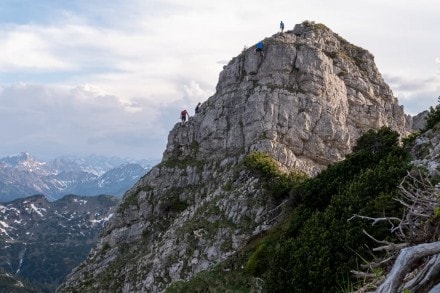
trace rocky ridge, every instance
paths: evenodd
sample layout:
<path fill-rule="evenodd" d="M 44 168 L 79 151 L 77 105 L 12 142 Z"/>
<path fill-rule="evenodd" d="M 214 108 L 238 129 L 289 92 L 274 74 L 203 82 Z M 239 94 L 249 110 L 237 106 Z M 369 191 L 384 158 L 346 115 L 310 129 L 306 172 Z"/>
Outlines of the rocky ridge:
<path fill-rule="evenodd" d="M 412 129 L 412 119 L 406 115 L 374 64 L 374 58 L 368 51 L 351 44 L 323 25 L 304 22 L 291 31 L 264 39 L 265 56 L 256 55 L 254 46 L 233 58 L 220 74 L 215 94 L 203 103 L 201 113 L 191 118 L 185 125 L 177 124 L 170 132 L 166 149 L 161 163 L 155 167 L 126 193 L 116 213 L 104 230 L 100 242 L 84 263 L 77 267 L 58 291 L 65 292 L 86 290 L 90 292 L 161 292 L 174 281 L 188 278 L 228 258 L 245 245 L 247 241 L 273 225 L 282 211 L 283 205 L 273 200 L 241 163 L 244 157 L 254 151 L 263 151 L 276 159 L 284 170 L 298 170 L 314 175 L 331 163 L 341 160 L 349 153 L 356 139 L 367 130 L 388 126 L 404 136 Z"/>
<path fill-rule="evenodd" d="M 440 178 L 440 127 L 435 127 L 427 131 L 418 136 L 415 140 L 414 145 L 411 150 L 414 157 L 412 164 L 416 167 L 422 170 L 427 170 L 426 175 L 432 178 Z M 440 184 L 437 184 L 435 188 L 440 189 Z"/>

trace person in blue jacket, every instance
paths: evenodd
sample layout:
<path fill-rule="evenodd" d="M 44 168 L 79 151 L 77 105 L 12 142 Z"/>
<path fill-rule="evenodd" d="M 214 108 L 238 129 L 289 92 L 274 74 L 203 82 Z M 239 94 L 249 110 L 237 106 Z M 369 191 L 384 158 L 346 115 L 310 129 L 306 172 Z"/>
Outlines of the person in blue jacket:
<path fill-rule="evenodd" d="M 284 24 L 282 20 L 280 23 L 280 30 L 282 34 L 284 30 Z"/>
<path fill-rule="evenodd" d="M 256 48 L 256 52 L 260 54 L 262 56 L 264 56 L 263 46 L 263 42 L 261 40 L 259 43 L 258 41 Z"/>

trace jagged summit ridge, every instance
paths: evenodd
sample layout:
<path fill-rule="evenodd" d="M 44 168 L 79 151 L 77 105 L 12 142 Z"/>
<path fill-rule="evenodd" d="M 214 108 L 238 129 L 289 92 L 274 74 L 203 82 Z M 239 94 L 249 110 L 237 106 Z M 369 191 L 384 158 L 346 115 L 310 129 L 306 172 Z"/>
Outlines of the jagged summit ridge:
<path fill-rule="evenodd" d="M 343 159 L 350 151 L 356 139 L 366 130 L 388 126 L 405 136 L 411 127 L 411 118 L 406 115 L 374 64 L 373 56 L 367 51 L 350 44 L 323 25 L 303 23 L 291 31 L 264 39 L 265 53 L 263 57 L 255 53 L 255 47 L 250 48 L 231 60 L 221 73 L 215 94 L 203 103 L 200 113 L 190 118 L 186 124 L 177 124 L 170 132 L 162 161 L 126 193 L 117 213 L 111 219 L 103 232 L 100 243 L 91 253 L 86 261 L 73 272 L 59 291 L 64 292 L 88 290 L 92 292 L 161 292 L 174 281 L 186 279 L 228 258 L 244 246 L 249 239 L 271 227 L 282 210 L 282 205 L 274 202 L 252 174 L 239 166 L 246 154 L 256 150 L 268 153 L 286 169 L 298 169 L 313 175 L 331 163 Z"/>
<path fill-rule="evenodd" d="M 202 105 L 203 112 L 190 121 L 190 127 L 182 128 L 178 125 L 170 134 L 164 159 L 167 160 L 181 151 L 183 156 L 189 152 L 186 146 L 197 143 L 199 148 L 198 157 L 222 157 L 225 152 L 234 154 L 256 150 L 260 150 L 273 153 L 280 163 L 290 169 L 295 167 L 313 175 L 330 163 L 340 160 L 348 154 L 357 138 L 368 129 L 388 126 L 405 136 L 411 128 L 411 118 L 407 116 L 374 64 L 374 58 L 368 51 L 350 44 L 324 26 L 304 23 L 296 26 L 294 30 L 283 34 L 277 34 L 264 40 L 265 48 L 265 57 L 255 54 L 254 47 L 250 48 L 231 60 L 221 73 L 215 95 Z"/>

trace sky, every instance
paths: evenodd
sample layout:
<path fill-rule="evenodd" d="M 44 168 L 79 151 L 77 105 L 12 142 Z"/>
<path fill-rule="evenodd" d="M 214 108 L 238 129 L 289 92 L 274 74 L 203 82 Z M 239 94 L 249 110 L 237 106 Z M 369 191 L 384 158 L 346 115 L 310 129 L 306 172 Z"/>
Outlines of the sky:
<path fill-rule="evenodd" d="M 63 155 L 98 155 L 127 157 L 137 159 L 160 159 L 165 148 L 169 132 L 178 121 L 180 110 L 186 107 L 192 116 L 196 103 L 205 101 L 214 94 L 220 71 L 226 63 L 246 48 L 278 32 L 279 23 L 282 19 L 287 30 L 306 20 L 322 23 L 350 42 L 371 52 L 380 71 L 407 114 L 414 115 L 436 105 L 440 92 L 440 2 L 436 0 L 401 0 L 397 1 L 371 0 L 356 1 L 342 0 L 260 0 L 246 1 L 228 0 L 216 1 L 194 0 L 0 0 L 0 158 L 24 151 L 45 159 Z"/>

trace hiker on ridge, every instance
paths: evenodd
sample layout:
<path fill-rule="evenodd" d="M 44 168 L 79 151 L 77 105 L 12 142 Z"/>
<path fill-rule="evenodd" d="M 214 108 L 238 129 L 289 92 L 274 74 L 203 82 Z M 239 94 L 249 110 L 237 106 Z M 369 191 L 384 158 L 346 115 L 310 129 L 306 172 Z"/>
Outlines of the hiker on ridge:
<path fill-rule="evenodd" d="M 196 114 L 200 113 L 201 109 L 200 110 L 201 103 L 199 102 L 196 107 L 195 110 L 195 114 Z"/>
<path fill-rule="evenodd" d="M 182 111 L 181 112 L 181 124 L 184 125 L 186 121 L 187 117 L 189 117 L 189 115 L 186 109 Z"/>
<path fill-rule="evenodd" d="M 280 30 L 282 34 L 284 30 L 284 24 L 282 20 L 280 23 Z"/>
<path fill-rule="evenodd" d="M 261 40 L 259 43 L 258 41 L 256 48 L 256 52 L 260 54 L 263 58 L 264 56 L 263 47 L 263 43 Z"/>

